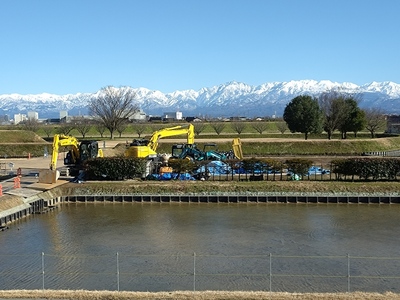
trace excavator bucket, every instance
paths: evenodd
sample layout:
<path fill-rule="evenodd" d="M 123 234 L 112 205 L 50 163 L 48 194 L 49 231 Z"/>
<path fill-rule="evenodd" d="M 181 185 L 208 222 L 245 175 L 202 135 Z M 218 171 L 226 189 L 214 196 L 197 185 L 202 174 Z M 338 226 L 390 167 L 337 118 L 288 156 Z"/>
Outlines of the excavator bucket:
<path fill-rule="evenodd" d="M 57 170 L 40 170 L 39 173 L 39 183 L 51 184 L 56 183 L 60 175 L 60 172 Z"/>
<path fill-rule="evenodd" d="M 241 160 L 243 159 L 242 145 L 240 139 L 241 138 L 234 138 L 232 142 L 232 146 L 234 153 L 236 157 L 237 158 Z"/>

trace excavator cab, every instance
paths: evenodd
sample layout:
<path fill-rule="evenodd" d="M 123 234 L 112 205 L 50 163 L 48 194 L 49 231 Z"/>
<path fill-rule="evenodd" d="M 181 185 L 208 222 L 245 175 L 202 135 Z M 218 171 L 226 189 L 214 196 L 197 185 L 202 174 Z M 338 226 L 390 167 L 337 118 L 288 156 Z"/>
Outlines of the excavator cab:
<path fill-rule="evenodd" d="M 98 142 L 96 141 L 81 141 L 81 142 L 79 146 L 80 159 L 79 157 L 80 162 L 83 162 L 89 159 L 92 159 L 98 157 L 99 149 Z"/>
<path fill-rule="evenodd" d="M 79 145 L 79 149 L 78 156 L 77 155 L 73 150 L 69 150 L 66 155 L 64 159 L 64 165 L 79 165 L 83 163 L 85 161 L 89 159 L 98 157 L 103 155 L 99 155 L 99 149 L 98 142 L 96 141 L 81 141 Z"/>

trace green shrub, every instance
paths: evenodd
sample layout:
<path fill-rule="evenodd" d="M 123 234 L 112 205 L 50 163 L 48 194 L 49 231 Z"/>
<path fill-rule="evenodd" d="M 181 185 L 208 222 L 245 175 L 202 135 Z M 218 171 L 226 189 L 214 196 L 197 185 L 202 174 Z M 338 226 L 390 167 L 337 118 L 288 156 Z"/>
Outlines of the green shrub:
<path fill-rule="evenodd" d="M 118 180 L 131 179 L 136 178 L 141 176 L 145 169 L 146 164 L 146 160 L 142 159 L 121 157 L 106 157 L 102 158 L 91 159 L 86 161 L 84 166 L 85 174 L 87 180 Z"/>
<path fill-rule="evenodd" d="M 370 179 L 375 180 L 383 179 L 392 180 L 396 180 L 396 178 L 400 172 L 400 159 L 396 158 L 349 158 L 345 159 L 341 159 L 333 161 L 334 166 L 333 171 L 339 178 L 343 176 L 350 176 L 354 180 L 355 176 L 362 180 L 366 180 Z"/>
<path fill-rule="evenodd" d="M 290 159 L 285 161 L 285 163 L 287 166 L 288 170 L 289 170 L 295 174 L 300 175 L 304 175 L 308 173 L 308 171 L 312 165 L 313 163 L 311 160 L 294 158 L 296 159 Z"/>

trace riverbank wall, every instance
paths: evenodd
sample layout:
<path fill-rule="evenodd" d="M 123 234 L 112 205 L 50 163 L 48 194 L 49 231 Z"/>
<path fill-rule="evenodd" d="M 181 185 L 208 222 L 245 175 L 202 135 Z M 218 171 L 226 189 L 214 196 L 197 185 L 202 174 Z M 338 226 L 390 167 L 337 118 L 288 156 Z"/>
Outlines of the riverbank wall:
<path fill-rule="evenodd" d="M 95 195 L 87 193 L 82 193 L 82 189 L 69 189 L 67 194 L 64 189 L 56 188 L 42 191 L 38 190 L 36 193 L 26 193 L 28 196 L 5 195 L 0 197 L 0 230 L 6 229 L 9 224 L 17 220 L 33 214 L 41 214 L 46 212 L 62 203 L 75 203 L 82 202 L 86 203 L 97 202 L 160 203 L 270 203 L 293 204 L 367 204 L 385 205 L 400 204 L 400 195 L 394 195 L 370 194 L 365 195 L 353 194 L 333 194 L 303 193 L 252 193 L 248 194 L 244 193 L 184 194 L 120 194 L 116 193 L 110 194 L 101 194 Z"/>
<path fill-rule="evenodd" d="M 56 206 L 57 204 L 61 202 L 61 197 L 56 197 L 52 199 L 48 199 L 47 197 L 42 197 L 46 194 L 39 194 L 34 196 L 29 197 L 15 196 L 10 196 L 0 197 L 0 231 L 3 230 L 8 229 L 8 225 L 12 223 L 17 220 L 27 217 L 28 215 L 39 214 L 45 213 Z"/>
<path fill-rule="evenodd" d="M 155 202 L 164 203 L 173 202 L 196 203 L 307 203 L 356 204 L 400 204 L 400 196 L 368 195 L 356 196 L 358 195 L 318 195 L 312 194 L 286 195 L 262 194 L 252 195 L 240 194 L 220 195 L 216 194 L 212 195 L 168 195 L 163 195 L 75 195 L 61 196 L 61 202 Z"/>

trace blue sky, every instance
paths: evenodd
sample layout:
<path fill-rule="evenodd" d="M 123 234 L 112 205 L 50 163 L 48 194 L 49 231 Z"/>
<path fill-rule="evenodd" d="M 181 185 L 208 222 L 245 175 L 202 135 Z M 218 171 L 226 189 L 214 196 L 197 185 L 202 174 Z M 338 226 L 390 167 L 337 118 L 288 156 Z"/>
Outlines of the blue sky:
<path fill-rule="evenodd" d="M 269 82 L 308 79 L 355 83 L 360 85 L 376 81 L 392 81 L 400 84 L 400 0 L 220 0 L 109 0 L 0 0 L 0 94 L 36 94 L 40 93 L 71 94 L 82 92 L 95 92 L 107 85 L 141 87 L 168 93 L 176 90 L 197 89 L 222 84 L 233 80 L 253 85 Z"/>

